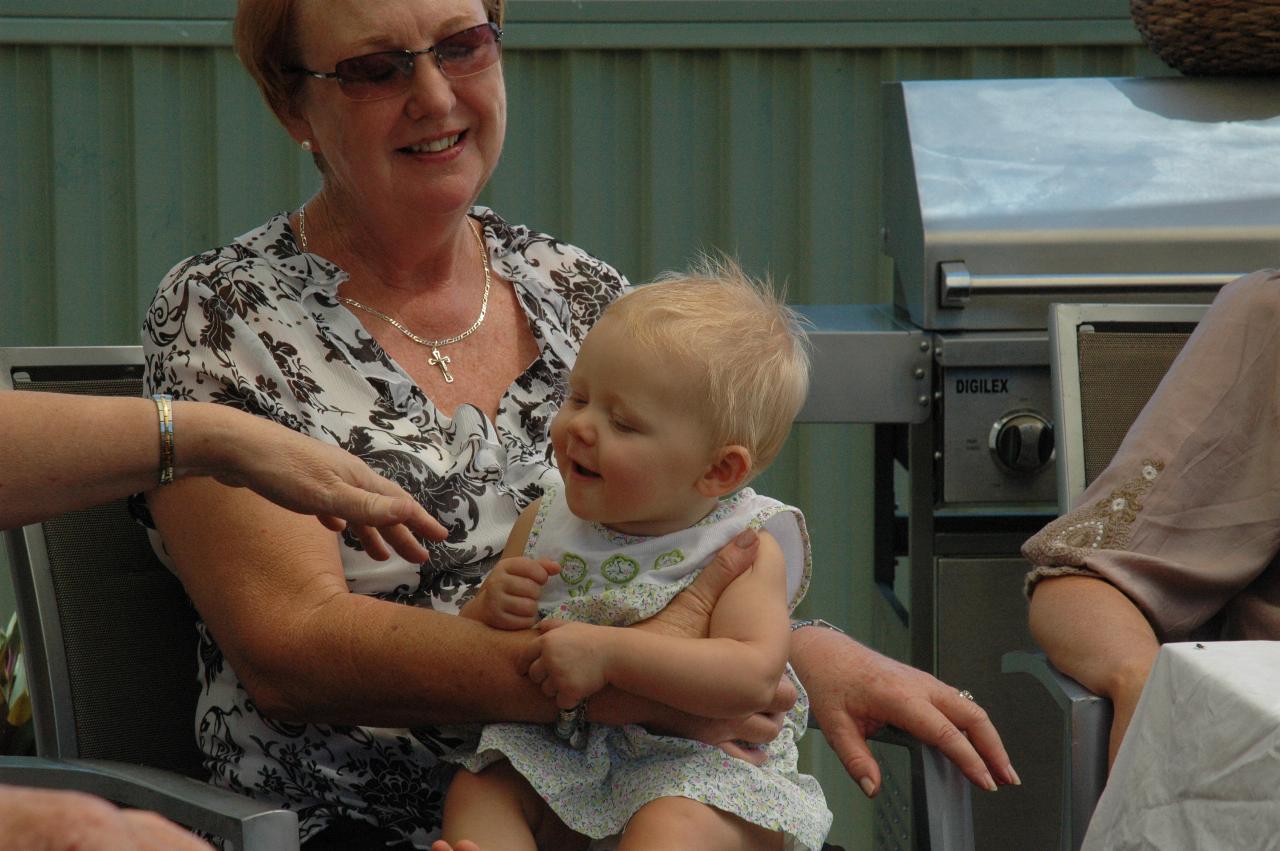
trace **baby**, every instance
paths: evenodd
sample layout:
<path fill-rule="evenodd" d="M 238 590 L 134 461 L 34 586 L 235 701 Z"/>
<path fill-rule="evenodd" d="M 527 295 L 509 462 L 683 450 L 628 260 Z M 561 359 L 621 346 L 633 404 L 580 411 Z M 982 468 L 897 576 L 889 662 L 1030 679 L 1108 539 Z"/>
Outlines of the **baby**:
<path fill-rule="evenodd" d="M 775 458 L 808 391 L 808 360 L 797 318 L 765 285 L 750 280 L 730 261 L 708 262 L 689 275 L 669 275 L 612 303 L 584 340 L 571 374 L 567 398 L 550 428 L 563 487 L 550 489 L 520 516 L 500 562 L 461 614 L 504 630 L 537 627 L 541 633 L 527 658 L 527 674 L 562 710 L 556 728 L 516 724 L 487 725 L 475 752 L 464 756 L 445 805 L 444 841 L 472 840 L 485 850 L 592 847 L 735 849 L 819 849 L 832 820 L 816 779 L 797 773 L 797 740 L 805 728 L 808 702 L 803 693 L 759 766 L 701 742 L 653 734 L 640 727 L 587 724 L 587 699 L 609 685 L 703 717 L 733 719 L 766 707 L 788 665 L 789 615 L 808 586 L 811 553 L 801 512 L 742 487 Z M 715 605 L 707 639 L 688 639 L 624 627 L 650 617 L 690 583 L 718 550 L 748 526 L 760 532 L 758 561 L 727 588 Z"/>

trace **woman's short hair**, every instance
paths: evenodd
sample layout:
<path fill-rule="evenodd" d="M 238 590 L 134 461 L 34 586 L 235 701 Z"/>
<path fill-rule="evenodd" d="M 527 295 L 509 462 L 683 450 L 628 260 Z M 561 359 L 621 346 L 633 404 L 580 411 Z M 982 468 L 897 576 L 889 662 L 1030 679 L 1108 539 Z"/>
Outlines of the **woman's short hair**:
<path fill-rule="evenodd" d="M 238 0 L 234 28 L 234 42 L 236 54 L 256 83 L 269 107 L 279 116 L 292 113 L 305 79 L 303 75 L 286 72 L 286 68 L 300 64 L 294 24 L 294 13 L 298 0 Z M 488 19 L 502 25 L 505 8 L 505 0 L 482 0 Z"/>
<path fill-rule="evenodd" d="M 716 445 L 742 445 L 752 454 L 752 478 L 769 465 L 781 448 L 808 393 L 809 371 L 808 341 L 799 316 L 784 303 L 784 294 L 776 293 L 770 281 L 750 278 L 732 258 L 703 256 L 688 272 L 667 272 L 650 284 L 641 285 L 609 306 L 604 316 L 620 321 L 636 343 L 654 352 L 671 352 L 691 367 L 673 380 L 689 381 L 688 392 L 708 417 Z"/>

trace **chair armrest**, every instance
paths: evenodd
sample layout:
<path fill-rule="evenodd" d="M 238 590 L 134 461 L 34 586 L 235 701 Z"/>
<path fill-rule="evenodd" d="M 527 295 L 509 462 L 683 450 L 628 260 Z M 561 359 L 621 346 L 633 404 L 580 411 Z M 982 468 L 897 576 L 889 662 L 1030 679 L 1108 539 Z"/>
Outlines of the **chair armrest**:
<path fill-rule="evenodd" d="M 917 836 L 921 831 L 921 820 L 927 823 L 928 847 L 934 851 L 974 851 L 975 844 L 970 783 L 955 764 L 938 749 L 895 727 L 886 726 L 869 738 L 874 741 L 907 749 L 911 756 L 912 787 L 917 801 L 924 804 L 914 808 Z"/>
<path fill-rule="evenodd" d="M 1002 673 L 1028 673 L 1044 686 L 1056 704 L 1070 720 L 1072 741 L 1075 748 L 1087 747 L 1090 754 L 1100 751 L 1102 755 L 1102 780 L 1106 775 L 1105 761 L 1113 712 L 1110 700 L 1092 692 L 1070 677 L 1057 670 L 1042 652 L 1012 651 L 1002 656 Z"/>
<path fill-rule="evenodd" d="M 912 735 L 896 727 L 886 725 L 869 737 L 870 741 L 906 749 L 910 755 L 914 830 L 917 837 L 926 836 L 928 840 L 919 844 L 934 851 L 974 851 L 975 844 L 970 783 L 955 764 L 936 748 L 922 742 Z M 811 712 L 808 723 L 809 729 L 822 730 Z"/>
<path fill-rule="evenodd" d="M 1028 651 L 1009 651 L 1002 656 L 1002 673 L 1028 673 L 1042 683 L 1060 709 L 1069 712 L 1076 703 L 1090 704 L 1099 702 L 1110 705 L 1107 699 L 1095 694 L 1070 677 L 1057 670 L 1047 659 L 1044 653 Z"/>
<path fill-rule="evenodd" d="M 1062 847 L 1073 849 L 1080 847 L 1094 809 L 1105 785 L 1108 773 L 1109 740 L 1113 711 L 1110 700 L 1090 691 L 1073 679 L 1054 668 L 1042 652 L 1012 651 L 1003 655 L 1001 665 L 1003 673 L 1027 673 L 1042 684 L 1061 711 L 1065 721 L 1062 732 L 1063 775 L 1063 830 L 1070 833 L 1062 838 Z"/>
<path fill-rule="evenodd" d="M 295 851 L 300 847 L 297 813 L 261 803 L 247 797 L 171 772 L 140 765 L 99 760 L 60 760 L 35 757 L 0 756 L 0 783 L 87 792 L 127 807 L 156 811 L 173 821 L 199 832 L 231 841 L 238 851 Z"/>

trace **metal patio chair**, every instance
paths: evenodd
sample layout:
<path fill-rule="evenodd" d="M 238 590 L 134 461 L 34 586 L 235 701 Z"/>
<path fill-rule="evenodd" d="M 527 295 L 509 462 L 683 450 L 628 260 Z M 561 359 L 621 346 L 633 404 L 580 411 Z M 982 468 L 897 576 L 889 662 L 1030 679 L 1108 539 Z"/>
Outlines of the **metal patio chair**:
<path fill-rule="evenodd" d="M 1209 305 L 1053 304 L 1048 317 L 1055 427 L 1055 456 L 1059 513 L 1065 513 L 1073 507 L 1089 484 L 1106 468 L 1132 424 L 1149 399 Z M 1080 847 L 1108 775 L 1107 758 L 1112 712 L 1110 701 L 1093 693 L 1052 666 L 1043 653 L 1016 651 L 1003 655 L 1002 671 L 1029 674 L 1044 687 L 1062 712 L 1063 815 L 1057 850 L 1073 851 Z"/>

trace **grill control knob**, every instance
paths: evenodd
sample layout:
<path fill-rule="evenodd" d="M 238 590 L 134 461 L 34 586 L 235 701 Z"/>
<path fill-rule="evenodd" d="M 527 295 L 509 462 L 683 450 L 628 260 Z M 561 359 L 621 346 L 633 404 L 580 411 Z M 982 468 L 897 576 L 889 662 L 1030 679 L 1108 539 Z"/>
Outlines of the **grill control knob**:
<path fill-rule="evenodd" d="M 991 452 L 1001 466 L 1010 471 L 1027 474 L 1040 471 L 1053 461 L 1054 453 L 1054 433 L 1052 423 L 1040 414 L 1030 411 L 1018 411 L 1007 414 L 994 424 L 990 432 L 989 447 Z"/>

